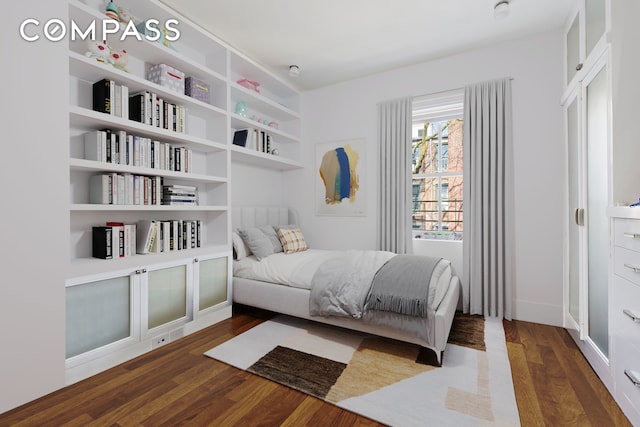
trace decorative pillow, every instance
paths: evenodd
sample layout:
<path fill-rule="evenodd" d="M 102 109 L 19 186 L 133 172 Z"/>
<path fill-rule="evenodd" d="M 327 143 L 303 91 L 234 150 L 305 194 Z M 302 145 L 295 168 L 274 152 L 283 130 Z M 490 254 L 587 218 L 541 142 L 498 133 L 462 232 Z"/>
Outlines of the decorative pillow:
<path fill-rule="evenodd" d="M 249 248 L 258 261 L 276 252 L 281 252 L 282 248 L 279 242 L 276 248 L 274 239 L 270 238 L 268 234 L 270 229 L 270 233 L 274 234 L 272 227 L 250 227 L 245 229 L 239 229 L 238 232 L 244 242 Z"/>
<path fill-rule="evenodd" d="M 232 234 L 232 240 L 234 255 L 234 259 L 240 260 L 252 254 L 250 248 L 246 245 L 244 241 L 238 233 L 235 230 Z"/>
<path fill-rule="evenodd" d="M 272 226 L 262 226 L 257 228 L 264 233 L 270 241 L 273 247 L 273 252 L 275 253 L 282 252 L 283 250 L 280 240 L 277 234 L 276 229 Z"/>
<path fill-rule="evenodd" d="M 290 229 L 282 228 L 278 228 L 277 233 L 280 239 L 283 249 L 286 254 L 303 251 L 309 249 L 305 241 L 303 234 L 299 228 Z"/>

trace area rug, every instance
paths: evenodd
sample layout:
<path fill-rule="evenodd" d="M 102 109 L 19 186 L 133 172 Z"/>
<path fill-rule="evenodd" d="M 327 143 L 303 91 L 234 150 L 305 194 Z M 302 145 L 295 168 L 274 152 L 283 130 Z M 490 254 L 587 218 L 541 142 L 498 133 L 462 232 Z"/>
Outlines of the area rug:
<path fill-rule="evenodd" d="M 206 352 L 207 356 L 319 398 L 345 409 L 391 426 L 520 426 L 519 418 L 502 324 L 499 319 L 477 319 L 457 315 L 440 367 L 427 364 L 424 352 L 419 346 L 286 316 L 278 316 Z"/>

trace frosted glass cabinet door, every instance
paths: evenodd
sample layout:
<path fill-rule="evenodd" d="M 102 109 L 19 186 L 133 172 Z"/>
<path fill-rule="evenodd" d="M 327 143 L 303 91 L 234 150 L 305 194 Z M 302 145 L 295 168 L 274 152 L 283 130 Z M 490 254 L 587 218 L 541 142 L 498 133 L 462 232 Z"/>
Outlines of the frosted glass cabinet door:
<path fill-rule="evenodd" d="M 577 73 L 577 68 L 581 62 L 580 47 L 580 18 L 579 14 L 576 14 L 572 23 L 567 33 L 565 42 L 566 46 L 566 63 L 567 71 L 566 81 L 568 85 Z"/>
<path fill-rule="evenodd" d="M 578 97 L 576 96 L 567 109 L 568 155 L 569 216 L 568 220 L 569 238 L 569 303 L 568 309 L 569 313 L 579 330 L 582 330 L 580 314 L 580 234 L 579 218 L 581 205 L 579 199 L 580 185 L 580 163 L 579 118 Z"/>
<path fill-rule="evenodd" d="M 606 0 L 586 0 L 585 7 L 585 27 L 586 39 L 585 41 L 586 57 L 590 55 L 594 48 L 605 32 L 606 24 Z"/>
<path fill-rule="evenodd" d="M 131 337 L 132 280 L 130 275 L 121 276 L 72 285 L 66 287 L 66 359 L 70 358 Z"/>
<path fill-rule="evenodd" d="M 187 265 L 178 265 L 173 267 L 149 271 L 147 281 L 147 301 L 148 323 L 147 328 L 150 329 L 182 319 L 186 319 L 188 314 L 187 299 L 188 301 L 187 286 Z"/>
<path fill-rule="evenodd" d="M 588 267 L 588 302 L 589 336 L 607 358 L 609 352 L 608 337 L 608 273 L 609 251 L 609 219 L 607 215 L 608 197 L 608 90 L 607 68 L 606 64 L 590 81 L 586 81 L 586 92 L 585 101 L 586 105 L 587 159 L 587 199 Z"/>
<path fill-rule="evenodd" d="M 198 263 L 198 309 L 201 311 L 226 301 L 228 297 L 228 274 L 229 262 L 228 257 L 224 257 L 209 259 L 200 259 Z"/>

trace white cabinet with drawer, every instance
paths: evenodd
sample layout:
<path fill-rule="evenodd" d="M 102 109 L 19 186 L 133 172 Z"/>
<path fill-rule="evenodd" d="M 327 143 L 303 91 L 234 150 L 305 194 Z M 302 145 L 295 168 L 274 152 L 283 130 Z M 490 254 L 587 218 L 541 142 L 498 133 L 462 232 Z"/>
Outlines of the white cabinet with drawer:
<path fill-rule="evenodd" d="M 611 331 L 614 349 L 611 360 L 616 392 L 616 400 L 627 416 L 634 425 L 640 425 L 640 219 L 615 218 L 614 224 L 613 291 L 613 298 L 610 315 Z"/>

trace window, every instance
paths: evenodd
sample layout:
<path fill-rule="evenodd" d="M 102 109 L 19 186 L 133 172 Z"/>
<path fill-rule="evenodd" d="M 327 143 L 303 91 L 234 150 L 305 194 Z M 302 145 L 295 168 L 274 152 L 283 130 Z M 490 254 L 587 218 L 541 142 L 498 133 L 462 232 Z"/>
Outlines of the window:
<path fill-rule="evenodd" d="M 459 90 L 413 99 L 412 162 L 412 225 L 414 238 L 462 239 L 463 233 L 463 92 Z"/>

